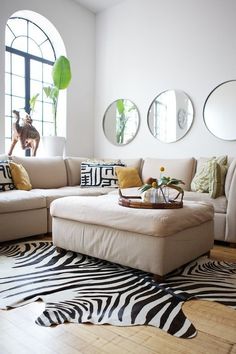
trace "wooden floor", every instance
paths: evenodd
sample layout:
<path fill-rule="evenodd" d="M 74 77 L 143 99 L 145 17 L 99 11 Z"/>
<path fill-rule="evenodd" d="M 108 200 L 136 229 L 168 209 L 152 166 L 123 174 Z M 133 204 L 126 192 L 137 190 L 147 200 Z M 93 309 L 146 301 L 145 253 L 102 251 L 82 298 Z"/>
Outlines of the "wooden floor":
<path fill-rule="evenodd" d="M 236 311 L 225 306 L 216 303 L 196 300 L 194 300 L 184 303 L 183 309 L 186 315 L 193 323 L 198 330 L 198 335 L 192 339 L 179 339 L 169 335 L 163 331 L 153 327 L 149 326 L 117 327 L 109 325 L 75 324 L 67 324 L 61 325 L 51 328 L 40 327 L 34 323 L 35 318 L 44 310 L 44 304 L 39 302 L 15 309 L 6 311 L 0 310 L 0 354 L 70 354 L 89 353 L 94 354 L 98 353 L 119 354 L 133 353 L 148 354 L 154 353 L 169 354 L 174 353 L 189 354 L 194 353 L 198 354 L 202 353 L 223 354 L 227 353 L 236 354 Z M 211 258 L 236 262 L 236 249 L 231 248 L 220 245 L 216 245 L 211 253 Z"/>

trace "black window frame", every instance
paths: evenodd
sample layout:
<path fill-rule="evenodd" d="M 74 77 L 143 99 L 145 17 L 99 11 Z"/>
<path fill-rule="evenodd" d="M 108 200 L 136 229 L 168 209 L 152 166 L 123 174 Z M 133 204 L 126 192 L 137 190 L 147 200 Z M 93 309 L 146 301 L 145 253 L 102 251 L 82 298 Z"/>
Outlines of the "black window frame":
<path fill-rule="evenodd" d="M 9 20 L 19 19 L 26 21 L 27 25 L 27 35 L 25 36 L 27 39 L 27 51 L 28 49 L 28 41 L 33 40 L 38 46 L 42 54 L 41 57 L 25 52 L 5 44 L 5 52 L 12 54 L 18 55 L 24 59 L 25 67 L 25 74 L 24 78 L 25 82 L 25 94 L 24 96 L 25 106 L 20 108 L 23 108 L 26 113 L 30 114 L 30 101 L 31 97 L 30 92 L 31 92 L 30 81 L 31 81 L 30 72 L 31 61 L 33 60 L 41 63 L 53 66 L 56 59 L 56 53 L 53 45 L 50 39 L 43 29 L 34 22 L 26 18 L 17 16 L 19 17 L 10 17 Z M 43 57 L 43 53 L 39 45 L 35 42 L 33 38 L 29 36 L 29 23 L 30 23 L 37 27 L 41 31 L 42 31 L 46 38 L 40 45 L 41 45 L 47 41 L 49 41 L 54 57 L 54 61 L 48 60 Z M 10 68 L 9 72 L 4 72 L 10 74 L 10 82 L 11 90 L 10 94 L 6 93 L 4 94 L 10 97 L 10 105 L 11 117 L 5 113 L 5 119 L 11 119 L 11 127 L 13 122 L 12 110 L 18 108 L 12 106 L 12 98 L 17 96 L 12 95 L 12 60 L 10 60 Z M 42 118 L 37 120 L 41 123 L 42 136 L 44 133 L 44 123 L 47 122 L 44 118 L 43 111 L 43 107 L 44 101 L 42 97 Z M 14 36 L 14 40 L 19 37 L 19 35 L 15 35 L 8 23 L 6 25 Z M 10 137 L 5 135 L 5 139 L 12 139 L 12 130 Z M 42 80 L 37 80 L 42 83 L 43 88 L 43 72 L 42 74 Z M 55 125 L 55 122 L 51 123 Z"/>

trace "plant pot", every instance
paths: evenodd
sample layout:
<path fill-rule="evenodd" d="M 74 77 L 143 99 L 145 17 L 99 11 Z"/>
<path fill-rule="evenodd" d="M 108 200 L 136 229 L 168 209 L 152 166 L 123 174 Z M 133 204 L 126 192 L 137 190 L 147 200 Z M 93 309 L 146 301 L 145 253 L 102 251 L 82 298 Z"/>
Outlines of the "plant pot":
<path fill-rule="evenodd" d="M 65 137 L 53 136 L 43 136 L 42 139 L 44 154 L 46 156 L 64 156 L 65 154 L 65 145 L 66 141 Z"/>

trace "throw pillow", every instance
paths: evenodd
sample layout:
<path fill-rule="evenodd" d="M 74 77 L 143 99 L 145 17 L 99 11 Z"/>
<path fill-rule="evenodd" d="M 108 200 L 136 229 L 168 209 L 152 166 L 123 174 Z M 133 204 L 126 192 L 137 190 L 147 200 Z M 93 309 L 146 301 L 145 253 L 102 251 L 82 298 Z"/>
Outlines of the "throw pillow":
<path fill-rule="evenodd" d="M 0 161 L 0 192 L 16 189 L 13 182 L 11 173 L 10 168 L 8 161 Z"/>
<path fill-rule="evenodd" d="M 225 178 L 227 170 L 227 156 L 221 156 L 217 158 L 213 157 L 202 164 L 201 168 L 195 175 L 191 183 L 191 190 L 204 193 L 209 193 L 212 198 L 216 198 L 224 194 L 224 186 Z"/>
<path fill-rule="evenodd" d="M 138 172 L 136 168 L 132 167 L 116 167 L 116 169 L 115 169 L 118 179 L 118 186 L 121 188 L 125 188 L 138 187 L 142 186 L 143 183 L 142 182 Z"/>
<path fill-rule="evenodd" d="M 216 198 L 221 195 L 221 168 L 219 164 L 215 161 L 212 161 L 209 173 L 209 194 L 211 198 Z"/>
<path fill-rule="evenodd" d="M 81 165 L 81 187 L 118 187 L 117 182 L 117 177 L 115 173 L 115 167 L 118 166 L 123 166 L 125 165 L 120 162 L 114 163 L 109 163 L 102 162 L 104 163 L 90 162 L 82 162 Z"/>
<path fill-rule="evenodd" d="M 28 191 L 32 189 L 32 185 L 31 185 L 29 177 L 27 172 L 23 166 L 22 164 L 17 164 L 13 162 L 9 162 L 11 173 L 14 184 L 16 188 L 20 190 L 24 190 Z"/>

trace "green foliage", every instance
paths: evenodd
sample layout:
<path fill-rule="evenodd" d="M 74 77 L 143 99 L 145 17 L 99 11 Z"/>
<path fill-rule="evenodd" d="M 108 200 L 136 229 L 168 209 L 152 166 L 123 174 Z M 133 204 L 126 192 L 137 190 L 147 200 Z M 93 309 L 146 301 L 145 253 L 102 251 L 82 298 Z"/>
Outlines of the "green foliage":
<path fill-rule="evenodd" d="M 141 190 L 141 194 L 151 188 L 162 189 L 162 187 L 166 187 L 165 186 L 176 190 L 181 193 L 183 191 L 179 184 L 185 184 L 183 181 L 175 178 L 165 177 L 167 176 L 162 176 L 159 180 L 157 179 L 155 180 L 156 182 L 154 187 L 152 183 L 147 183 L 143 185 L 143 186 L 139 188 Z"/>
<path fill-rule="evenodd" d="M 30 113 L 33 112 L 34 112 L 37 99 L 39 95 L 39 93 L 38 93 L 32 97 L 29 102 L 30 106 Z"/>
<path fill-rule="evenodd" d="M 70 63 L 68 59 L 64 56 L 60 56 L 55 62 L 53 66 L 52 75 L 54 86 L 59 90 L 65 89 L 69 86 L 71 79 L 71 74 Z"/>
<path fill-rule="evenodd" d="M 69 86 L 71 79 L 71 74 L 70 63 L 68 59 L 64 56 L 60 56 L 55 62 L 53 66 L 52 73 L 53 85 L 49 86 L 43 88 L 45 95 L 52 100 L 53 108 L 53 112 L 55 124 L 55 130 L 54 132 L 56 136 L 57 134 L 57 109 L 58 105 L 59 91 L 65 89 Z"/>

